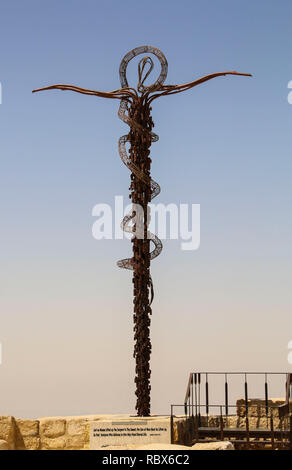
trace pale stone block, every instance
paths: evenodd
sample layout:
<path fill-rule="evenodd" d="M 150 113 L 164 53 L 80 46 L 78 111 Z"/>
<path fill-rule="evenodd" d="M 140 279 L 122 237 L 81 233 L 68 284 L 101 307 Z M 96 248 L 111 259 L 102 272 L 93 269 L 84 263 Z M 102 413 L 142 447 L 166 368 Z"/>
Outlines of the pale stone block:
<path fill-rule="evenodd" d="M 10 449 L 14 449 L 15 447 L 15 421 L 14 417 L 10 416 L 0 416 L 0 439 L 7 441 Z"/>
<path fill-rule="evenodd" d="M 90 448 L 90 424 L 88 421 L 85 426 L 85 431 L 84 435 L 85 441 L 85 447 L 83 448 L 88 449 Z"/>
<path fill-rule="evenodd" d="M 202 443 L 198 443 L 192 446 L 191 449 L 196 451 L 197 450 L 219 451 L 231 450 L 235 450 L 233 445 L 231 442 L 227 441 L 220 441 L 222 442 Z"/>
<path fill-rule="evenodd" d="M 62 418 L 42 418 L 44 419 L 40 419 L 40 434 L 46 437 L 49 437 L 54 438 L 59 437 L 65 434 L 65 432 L 66 420 Z"/>
<path fill-rule="evenodd" d="M 1 439 L 0 442 L 0 450 L 9 450 L 9 445 L 7 441 Z"/>
<path fill-rule="evenodd" d="M 46 450 L 63 450 L 66 446 L 66 439 L 63 435 L 62 437 L 52 438 L 42 438 L 41 441 L 41 449 Z"/>
<path fill-rule="evenodd" d="M 16 425 L 19 431 L 23 437 L 34 436 L 38 436 L 39 434 L 39 421 L 37 420 L 28 420 L 16 419 Z"/>
<path fill-rule="evenodd" d="M 82 418 L 78 418 L 74 419 L 71 419 L 67 420 L 67 433 L 71 436 L 79 436 L 84 434 L 85 433 L 86 423 L 87 423 L 86 419 Z"/>
<path fill-rule="evenodd" d="M 66 439 L 66 449 L 82 450 L 84 448 L 85 444 L 85 439 L 83 435 L 77 435 L 75 436 L 67 436 Z"/>
<path fill-rule="evenodd" d="M 40 449 L 40 438 L 38 437 L 29 436 L 23 438 L 23 445 L 24 445 L 23 449 L 28 450 L 36 450 Z"/>

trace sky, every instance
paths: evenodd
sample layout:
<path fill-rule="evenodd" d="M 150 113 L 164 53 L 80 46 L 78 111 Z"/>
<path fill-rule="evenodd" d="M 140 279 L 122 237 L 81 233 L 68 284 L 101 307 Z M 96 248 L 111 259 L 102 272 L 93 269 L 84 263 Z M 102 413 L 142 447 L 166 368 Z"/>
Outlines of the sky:
<path fill-rule="evenodd" d="M 170 413 L 170 403 L 183 403 L 189 371 L 292 371 L 288 361 L 288 343 L 292 338 L 291 301 L 291 169 L 291 141 L 292 107 L 288 102 L 288 83 L 292 78 L 291 51 L 291 28 L 292 6 L 291 1 L 185 0 L 179 2 L 160 0 L 146 2 L 102 0 L 24 1 L 2 0 L 0 21 L 0 81 L 2 85 L 2 103 L 0 107 L 1 190 L 0 273 L 0 339 L 2 349 L 0 414 L 27 417 L 108 413 L 133 413 L 135 409 L 131 274 L 116 267 L 116 260 L 130 255 L 131 243 L 127 240 L 95 240 L 92 235 L 92 208 L 99 203 L 113 204 L 116 195 L 128 196 L 129 172 L 118 157 L 118 137 L 128 132 L 126 125 L 117 118 L 118 102 L 69 92 L 53 91 L 32 95 L 32 89 L 56 83 L 67 83 L 104 91 L 119 88 L 119 65 L 123 56 L 134 47 L 149 44 L 162 49 L 169 63 L 167 84 L 181 84 L 210 73 L 231 70 L 254 74 L 252 78 L 240 77 L 218 78 L 186 92 L 154 101 L 152 113 L 159 141 L 151 146 L 152 176 L 162 187 L 157 203 L 201 204 L 201 244 L 197 251 L 181 251 L 180 240 L 165 240 L 162 255 L 153 261 L 151 270 L 155 289 L 151 330 L 152 344 L 152 413 Z"/>

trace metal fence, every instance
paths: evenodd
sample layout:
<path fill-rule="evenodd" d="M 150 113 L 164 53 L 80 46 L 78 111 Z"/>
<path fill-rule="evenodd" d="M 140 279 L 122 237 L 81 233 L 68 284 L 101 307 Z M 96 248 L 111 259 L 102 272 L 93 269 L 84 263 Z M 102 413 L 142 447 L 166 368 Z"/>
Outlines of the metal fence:
<path fill-rule="evenodd" d="M 218 440 L 231 440 L 237 448 L 253 448 L 292 449 L 292 435 L 291 392 L 291 373 L 255 372 L 192 372 L 189 377 L 185 399 L 183 405 L 171 405 L 171 425 L 173 430 L 175 414 L 177 410 L 179 415 L 184 414 L 184 418 L 191 423 L 192 435 L 190 444 Z M 250 386 L 252 381 L 256 384 L 257 396 L 254 396 Z M 276 399 L 272 397 L 275 389 L 281 392 L 281 398 Z M 236 387 L 233 385 L 236 377 Z M 232 398 L 237 395 L 237 399 Z"/>

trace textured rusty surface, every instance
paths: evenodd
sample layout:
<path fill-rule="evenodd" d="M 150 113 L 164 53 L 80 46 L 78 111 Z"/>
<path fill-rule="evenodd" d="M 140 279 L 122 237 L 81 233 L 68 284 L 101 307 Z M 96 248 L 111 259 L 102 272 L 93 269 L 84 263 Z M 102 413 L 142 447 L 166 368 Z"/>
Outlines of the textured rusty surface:
<path fill-rule="evenodd" d="M 34 90 L 34 92 L 54 89 L 69 90 L 84 94 L 100 97 L 120 100 L 118 115 L 130 128 L 130 132 L 119 139 L 119 153 L 123 162 L 131 172 L 130 196 L 133 204 L 139 204 L 143 209 L 143 215 L 136 216 L 134 209 L 124 217 L 122 224 L 123 230 L 133 233 L 132 243 L 133 247 L 133 254 L 132 258 L 121 259 L 117 264 L 121 268 L 133 270 L 134 300 L 134 355 L 136 362 L 136 375 L 135 379 L 137 400 L 136 407 L 138 416 L 148 416 L 150 412 L 150 356 L 151 352 L 150 329 L 151 304 L 153 297 L 153 287 L 150 272 L 150 261 L 159 255 L 162 249 L 162 243 L 156 236 L 148 231 L 148 225 L 147 210 L 149 202 L 160 193 L 160 186 L 150 177 L 150 147 L 152 143 L 158 140 L 158 136 L 152 131 L 153 123 L 151 116 L 151 104 L 153 100 L 162 96 L 178 93 L 194 87 L 216 77 L 227 75 L 251 75 L 230 71 L 212 74 L 182 85 L 164 85 L 168 68 L 167 60 L 161 51 L 151 46 L 142 46 L 134 49 L 126 54 L 121 62 L 119 71 L 121 84 L 121 88 L 110 92 L 105 92 L 86 89 L 72 85 L 58 84 Z M 138 83 L 136 88 L 129 87 L 126 73 L 129 62 L 135 57 L 142 54 L 147 54 L 138 63 Z M 159 78 L 151 85 L 146 85 L 146 80 L 154 68 L 154 62 L 148 54 L 152 54 L 158 59 L 161 68 Z M 143 233 L 143 237 L 134 236 L 140 229 Z M 131 146 L 128 153 L 126 148 L 127 142 Z M 150 242 L 154 248 L 150 250 Z"/>
<path fill-rule="evenodd" d="M 150 170 L 151 161 L 149 156 L 150 152 L 151 138 L 150 134 L 143 135 L 139 131 L 132 129 L 129 136 L 129 141 L 131 145 L 130 152 L 131 159 L 136 166 L 143 170 L 144 177 L 143 180 L 138 177 L 133 173 L 131 175 L 131 198 L 133 203 L 138 204 L 143 208 L 144 216 L 144 234 L 144 239 L 132 238 L 133 250 L 133 275 L 134 297 L 134 338 L 135 342 L 134 351 L 134 356 L 136 360 L 136 378 L 135 376 L 137 402 L 136 407 L 138 415 L 142 416 L 146 416 L 150 414 L 150 358 L 151 349 L 150 334 L 150 321 L 151 309 L 149 297 L 149 288 L 152 284 L 150 274 L 150 241 L 147 236 L 147 207 L 151 199 Z M 134 106 L 130 111 L 130 115 L 133 114 L 134 119 L 144 127 L 151 129 L 152 125 L 150 114 L 150 110 L 148 106 Z"/>

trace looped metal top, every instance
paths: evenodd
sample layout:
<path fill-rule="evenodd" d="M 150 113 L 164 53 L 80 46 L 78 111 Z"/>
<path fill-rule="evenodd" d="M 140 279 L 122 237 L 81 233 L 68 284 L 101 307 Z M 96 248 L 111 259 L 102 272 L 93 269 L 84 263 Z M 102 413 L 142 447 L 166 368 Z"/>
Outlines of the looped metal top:
<path fill-rule="evenodd" d="M 151 53 L 157 57 L 160 62 L 161 66 L 161 71 L 159 76 L 157 80 L 152 85 L 148 86 L 144 86 L 144 82 L 151 72 L 153 68 L 153 62 L 150 57 L 146 57 L 142 59 L 139 63 L 139 69 L 138 67 L 139 76 L 138 91 L 142 93 L 149 90 L 154 90 L 160 88 L 164 82 L 167 76 L 168 68 L 168 64 L 166 58 L 162 52 L 158 49 L 152 46 L 141 46 L 132 50 L 125 55 L 121 62 L 119 70 L 120 80 L 122 88 L 128 88 L 128 83 L 126 73 L 127 67 L 129 63 L 132 59 L 138 55 L 145 53 Z M 143 80 L 141 81 L 143 71 L 146 65 L 146 63 L 150 64 L 150 68 L 146 74 Z"/>
<path fill-rule="evenodd" d="M 145 56 L 147 57 L 143 57 L 139 62 L 138 67 L 138 75 L 139 81 L 137 87 L 138 91 L 142 93 L 143 91 L 143 85 L 145 81 L 150 74 L 154 67 L 154 65 L 153 60 L 149 57 Z M 143 78 L 143 73 L 145 68 L 148 63 L 149 67 L 149 68 L 144 77 Z"/>

